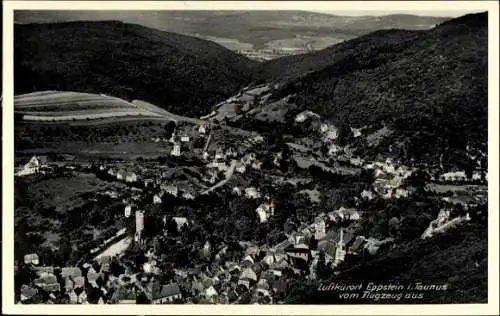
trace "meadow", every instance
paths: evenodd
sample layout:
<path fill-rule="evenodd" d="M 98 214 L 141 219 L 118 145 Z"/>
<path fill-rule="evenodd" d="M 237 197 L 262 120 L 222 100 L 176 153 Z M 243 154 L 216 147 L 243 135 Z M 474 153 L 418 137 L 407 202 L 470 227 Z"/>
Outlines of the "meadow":
<path fill-rule="evenodd" d="M 15 114 L 22 118 L 23 121 L 40 121 L 44 122 L 57 121 L 69 121 L 92 120 L 108 118 L 128 117 L 141 118 L 161 117 L 161 109 L 156 109 L 151 106 L 147 108 L 118 98 L 105 95 L 72 92 L 50 91 L 43 91 L 16 96 L 14 100 L 14 108 Z"/>

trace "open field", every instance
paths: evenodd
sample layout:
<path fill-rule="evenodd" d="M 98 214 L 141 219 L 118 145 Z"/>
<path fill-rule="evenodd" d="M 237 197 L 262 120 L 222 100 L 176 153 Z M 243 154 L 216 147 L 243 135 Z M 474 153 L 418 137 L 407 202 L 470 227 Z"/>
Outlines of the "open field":
<path fill-rule="evenodd" d="M 62 153 L 77 154 L 79 158 L 95 159 L 100 157 L 105 158 L 127 159 L 146 158 L 156 158 L 160 156 L 168 156 L 172 148 L 161 143 L 156 143 L 149 141 L 124 141 L 122 142 L 117 140 L 116 142 L 108 141 L 103 142 L 87 143 L 79 141 L 65 141 L 45 143 L 32 148 L 28 148 L 16 151 L 17 154 L 55 154 Z"/>
<path fill-rule="evenodd" d="M 58 110 L 65 110 L 69 111 L 74 110 L 103 109 L 112 108 L 133 108 L 132 104 L 121 99 L 110 96 L 66 91 L 39 91 L 41 92 L 36 92 L 15 96 L 14 101 L 16 111 L 29 110 L 48 111 L 52 108 Z"/>
<path fill-rule="evenodd" d="M 433 184 L 428 184 L 425 186 L 429 189 L 427 190 L 433 191 L 437 193 L 444 193 L 448 192 L 459 193 L 465 193 L 470 192 L 468 193 L 481 192 L 487 192 L 487 186 L 483 185 L 469 184 L 461 185 L 445 184 L 431 183 Z"/>
<path fill-rule="evenodd" d="M 313 165 L 318 167 L 327 172 L 336 174 L 349 175 L 353 175 L 351 176 L 357 175 L 361 172 L 361 168 L 352 168 L 339 166 L 335 167 L 330 167 L 326 166 L 323 162 L 318 161 L 313 158 L 309 157 L 304 157 L 296 155 L 295 154 L 294 158 L 299 168 L 306 169 Z"/>
<path fill-rule="evenodd" d="M 277 50 L 284 49 L 305 49 L 308 47 L 315 50 L 323 49 L 343 41 L 346 38 L 340 38 L 324 36 L 297 36 L 289 38 L 274 40 L 270 41 L 264 44 L 268 49 L 273 49 Z"/>
<path fill-rule="evenodd" d="M 85 93 L 54 91 L 43 91 L 15 96 L 14 105 L 16 115 L 22 116 L 22 121 L 36 121 L 42 123 L 59 122 L 63 121 L 72 124 L 107 124 L 112 121 L 116 120 L 121 122 L 142 120 L 157 121 L 171 121 L 182 122 L 194 124 L 201 124 L 202 120 L 197 119 L 174 114 L 152 104 L 139 100 L 135 100 L 130 102 L 114 97 L 103 95 Z"/>
<path fill-rule="evenodd" d="M 131 116 L 137 119 L 153 117 L 166 117 L 165 113 L 160 109 L 153 106 L 139 106 L 121 99 L 104 95 L 100 95 L 74 92 L 46 91 L 39 93 L 33 93 L 16 96 L 14 102 L 14 107 L 16 115 L 22 115 L 23 121 L 69 121 L 92 120 L 108 118 L 126 117 Z"/>

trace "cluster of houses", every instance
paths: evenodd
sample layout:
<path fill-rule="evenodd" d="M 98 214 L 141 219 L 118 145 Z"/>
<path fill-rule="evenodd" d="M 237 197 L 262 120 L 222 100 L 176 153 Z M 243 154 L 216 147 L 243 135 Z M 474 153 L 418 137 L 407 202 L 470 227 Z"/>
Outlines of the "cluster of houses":
<path fill-rule="evenodd" d="M 216 261 L 209 267 L 192 275 L 189 271 L 176 271 L 181 283 L 186 283 L 188 288 L 192 291 L 191 295 L 209 303 L 231 303 L 238 302 L 245 296 L 252 303 L 259 303 L 264 304 L 278 301 L 285 296 L 293 279 L 305 277 L 311 279 L 316 279 L 316 266 L 322 252 L 326 262 L 333 270 L 345 260 L 346 256 L 360 256 L 364 248 L 374 254 L 382 243 L 376 240 L 364 238 L 363 236 L 354 236 L 352 229 L 344 228 L 341 224 L 339 229 L 334 229 L 338 223 L 344 221 L 356 221 L 360 219 L 359 213 L 354 209 L 341 208 L 327 214 L 319 214 L 313 223 L 300 231 L 289 235 L 288 239 L 272 247 L 261 246 L 240 242 L 241 247 L 245 248 L 245 253 L 239 261 L 230 256 L 228 261 L 220 260 L 227 257 L 227 247 L 222 248 L 216 255 Z M 261 205 L 259 208 L 266 208 Z"/>
<path fill-rule="evenodd" d="M 133 183 L 137 182 L 139 178 L 136 173 L 127 169 L 123 168 L 108 167 L 104 165 L 100 165 L 99 167 L 99 171 L 102 172 L 106 172 L 109 176 L 114 178 L 117 180 L 129 183 Z"/>
<path fill-rule="evenodd" d="M 327 214 L 322 214 L 318 216 L 315 222 L 299 232 L 289 235 L 287 240 L 273 247 L 257 246 L 251 243 L 239 242 L 244 249 L 244 253 L 239 260 L 229 253 L 228 247 L 223 247 L 218 251 L 212 264 L 205 268 L 191 269 L 186 271 L 176 270 L 177 282 L 190 290 L 191 297 L 186 299 L 189 303 L 194 297 L 198 302 L 215 303 L 236 303 L 241 301 L 264 304 L 278 301 L 285 296 L 294 279 L 304 277 L 314 279 L 316 267 L 320 252 L 325 254 L 326 260 L 334 270 L 348 255 L 358 256 L 369 240 L 354 236 L 351 230 L 346 230 L 342 227 L 337 231 L 330 228 L 332 221 L 350 220 L 354 221 L 360 219 L 357 210 L 342 208 Z"/>
<path fill-rule="evenodd" d="M 197 193 L 192 187 L 186 186 L 180 189 L 178 186 L 173 184 L 169 185 L 165 184 L 161 184 L 159 187 L 159 192 L 153 195 L 153 204 L 160 204 L 163 198 L 166 194 L 175 197 L 180 197 L 186 200 L 191 200 L 195 199 Z"/>
<path fill-rule="evenodd" d="M 165 303 L 172 302 L 181 298 L 188 302 L 194 300 L 209 303 L 232 303 L 240 301 L 244 296 L 252 302 L 267 303 L 277 300 L 285 295 L 292 279 L 300 276 L 314 279 L 319 256 L 323 253 L 326 261 L 333 269 L 343 262 L 348 255 L 358 256 L 365 250 L 374 254 L 383 242 L 360 236 L 354 236 L 352 229 L 341 227 L 336 230 L 331 228 L 342 222 L 356 221 L 360 219 L 359 213 L 354 209 L 341 208 L 327 214 L 320 214 L 312 224 L 298 232 L 289 235 L 287 240 L 271 248 L 267 247 L 248 246 L 243 259 L 222 262 L 221 258 L 225 258 L 225 249 L 220 250 L 211 268 L 207 268 L 195 273 L 191 271 L 176 271 L 176 281 L 158 292 L 163 293 L 170 293 L 159 298 L 151 294 L 152 302 Z M 274 213 L 274 204 L 269 196 L 265 196 L 256 211 L 261 222 L 267 221 Z M 232 193 L 240 195 L 245 194 L 246 198 L 261 199 L 261 194 L 257 187 L 248 187 L 243 190 L 235 187 Z M 143 212 L 136 211 L 136 234 L 140 236 L 144 228 L 143 217 Z M 175 217 L 174 220 L 179 231 L 193 223 L 184 217 Z M 144 265 L 144 273 L 154 275 L 159 273 L 154 260 Z M 180 287 L 186 289 L 187 294 L 184 298 L 176 289 Z M 211 245 L 207 242 L 201 251 L 210 253 Z M 176 189 L 165 187 L 165 192 L 175 195 Z M 127 206 L 125 210 L 129 217 L 132 213 L 133 208 Z M 132 302 L 134 295 L 129 293 Z M 253 161 L 251 157 L 244 160 Z M 164 217 L 164 225 L 168 218 Z"/>
<path fill-rule="evenodd" d="M 226 172 L 230 167 L 228 163 L 231 159 L 235 163 L 234 167 L 234 171 L 241 174 L 245 173 L 248 168 L 259 169 L 261 168 L 262 164 L 256 157 L 255 153 L 251 152 L 245 155 L 238 160 L 236 160 L 241 154 L 234 146 L 229 146 L 225 149 L 218 147 L 213 153 L 213 159 L 207 164 L 205 169 L 206 173 L 204 180 L 210 184 L 214 184 L 218 179 L 221 172 Z M 204 159 L 208 161 L 212 155 L 205 151 L 204 154 Z"/>
<path fill-rule="evenodd" d="M 373 162 L 365 165 L 364 168 L 372 171 L 375 178 L 373 185 L 373 189 L 375 193 L 385 199 L 409 197 L 409 190 L 402 188 L 404 180 L 408 178 L 413 172 L 401 164 L 398 168 L 389 157 L 385 162 Z M 362 198 L 373 199 L 373 194 L 368 191 L 362 191 Z"/>
<path fill-rule="evenodd" d="M 151 141 L 158 143 L 160 142 L 169 143 L 173 146 L 169 154 L 174 157 L 180 157 L 183 151 L 190 148 L 190 144 L 192 143 L 193 133 L 197 133 L 198 136 L 203 137 L 210 136 L 209 133 L 211 128 L 209 122 L 205 121 L 199 125 L 196 130 L 191 132 L 187 131 L 180 132 L 179 134 L 174 130 L 171 135 L 169 139 L 162 137 L 152 137 Z"/>
<path fill-rule="evenodd" d="M 192 138 L 188 135 L 176 135 L 175 130 L 168 141 L 172 144 L 172 148 L 171 153 L 170 151 L 171 156 L 180 157 L 182 148 L 187 148 Z"/>
<path fill-rule="evenodd" d="M 319 257 L 323 254 L 327 265 L 334 271 L 348 256 L 360 256 L 364 250 L 374 254 L 382 242 L 353 234 L 353 229 L 343 223 L 355 222 L 360 219 L 360 213 L 355 209 L 340 208 L 326 214 L 322 213 L 316 217 L 313 223 L 302 229 L 288 235 L 288 239 L 272 247 L 255 245 L 251 243 L 240 242 L 245 254 L 233 255 L 227 246 L 218 249 L 214 262 L 207 266 L 184 270 L 175 270 L 175 279 L 166 284 L 161 285 L 157 280 L 162 271 L 157 266 L 157 259 L 152 248 L 146 253 L 147 261 L 143 265 L 141 274 L 121 273 L 118 277 L 110 273 L 111 257 L 98 257 L 100 260 L 78 267 L 67 267 L 60 269 L 49 267 L 38 267 L 40 263 L 37 254 L 25 255 L 25 263 L 40 273 L 41 279 L 25 285 L 21 289 L 21 303 L 30 303 L 40 290 L 50 294 L 47 302 L 54 302 L 61 297 L 74 304 L 114 304 L 135 304 L 139 294 L 143 294 L 152 304 L 163 304 L 179 302 L 214 303 L 223 304 L 245 302 L 264 304 L 278 302 L 285 297 L 291 285 L 296 278 L 315 279 Z M 256 212 L 265 214 L 273 211 L 273 204 L 267 196 Z M 143 212 L 136 210 L 136 234 L 141 234 L 144 228 Z M 175 217 L 178 230 L 191 223 L 184 217 Z M 202 250 L 210 254 L 212 248 L 208 240 Z"/>
<path fill-rule="evenodd" d="M 23 284 L 20 289 L 18 302 L 22 304 L 43 303 L 55 304 L 63 302 L 71 304 L 136 304 L 138 295 L 142 294 L 152 304 L 162 304 L 174 302 L 182 298 L 182 294 L 178 284 L 174 283 L 161 284 L 156 276 L 160 272 L 150 268 L 155 266 L 155 257 L 150 255 L 144 266 L 145 273 L 133 274 L 124 267 L 119 273 L 111 273 L 111 266 L 112 258 L 108 256 L 98 257 L 91 263 L 85 263 L 80 266 L 65 267 L 41 266 L 37 254 L 27 254 L 25 258 L 24 265 L 34 272 L 35 277 L 30 284 Z"/>
<path fill-rule="evenodd" d="M 487 172 L 481 171 L 475 170 L 477 171 L 473 171 L 471 178 L 468 177 L 465 171 L 461 170 L 457 170 L 459 171 L 453 171 L 444 173 L 439 175 L 438 180 L 441 182 L 464 183 L 468 182 L 485 181 L 488 181 Z"/>

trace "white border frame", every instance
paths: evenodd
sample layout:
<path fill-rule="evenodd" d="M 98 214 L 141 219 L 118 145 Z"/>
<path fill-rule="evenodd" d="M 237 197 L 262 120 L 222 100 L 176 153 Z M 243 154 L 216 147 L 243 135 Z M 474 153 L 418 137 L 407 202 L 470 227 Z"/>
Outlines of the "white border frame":
<path fill-rule="evenodd" d="M 2 312 L 8 314 L 101 315 L 143 315 L 147 314 L 158 315 L 166 314 L 177 315 L 210 315 L 225 314 L 280 315 L 284 314 L 309 315 L 353 314 L 362 315 L 416 315 L 447 315 L 499 314 L 498 263 L 498 179 L 498 125 L 498 101 L 499 24 L 498 20 L 499 10 L 498 1 L 297 1 L 293 2 L 285 1 L 190 1 L 186 2 L 176 1 L 51 1 L 3 1 L 3 7 L 3 152 L 3 172 L 2 187 L 3 191 L 2 212 L 3 219 L 2 272 Z M 489 17 L 489 68 L 488 77 L 489 120 L 488 143 L 489 185 L 488 189 L 489 209 L 488 234 L 488 304 L 418 305 L 253 305 L 93 305 L 14 305 L 14 278 L 13 263 L 14 227 L 12 199 L 7 198 L 13 196 L 13 148 L 13 52 L 13 13 L 15 9 L 20 10 L 208 10 L 298 10 L 317 11 L 354 10 L 367 11 L 374 10 L 386 12 L 420 10 L 425 16 L 425 11 L 455 10 L 473 12 L 489 11 Z"/>

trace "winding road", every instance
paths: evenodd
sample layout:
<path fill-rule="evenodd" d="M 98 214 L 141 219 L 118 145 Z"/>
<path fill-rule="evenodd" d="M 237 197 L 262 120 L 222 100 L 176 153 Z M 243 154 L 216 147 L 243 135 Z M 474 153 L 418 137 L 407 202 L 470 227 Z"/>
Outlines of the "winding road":
<path fill-rule="evenodd" d="M 219 187 L 224 185 L 230 179 L 234 173 L 237 161 L 232 159 L 230 167 L 226 170 L 225 177 L 226 178 L 222 180 L 213 186 L 202 192 L 201 194 L 207 194 Z"/>

